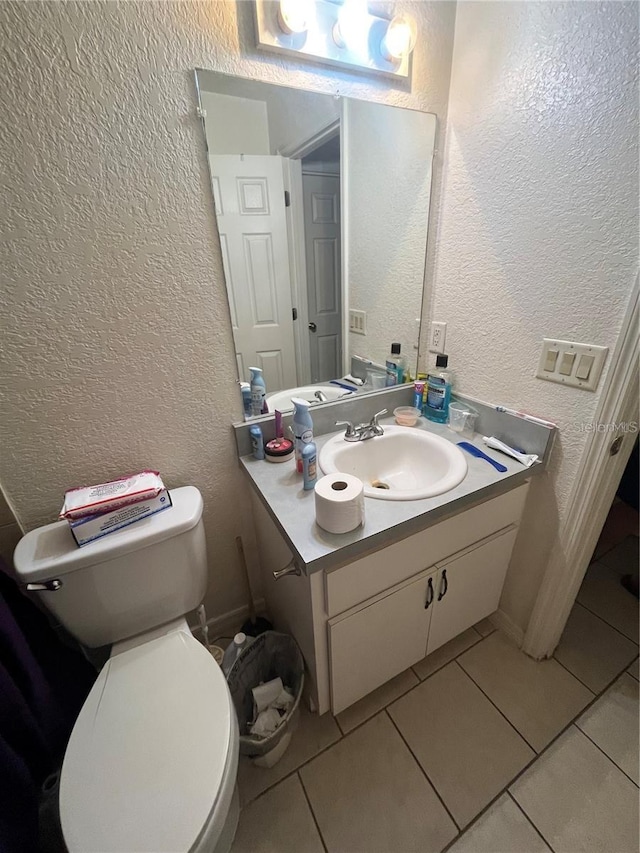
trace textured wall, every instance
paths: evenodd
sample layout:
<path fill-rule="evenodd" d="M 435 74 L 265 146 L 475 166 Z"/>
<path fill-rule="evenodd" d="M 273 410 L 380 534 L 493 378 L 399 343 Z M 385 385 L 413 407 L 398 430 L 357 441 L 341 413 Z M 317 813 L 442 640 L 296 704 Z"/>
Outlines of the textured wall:
<path fill-rule="evenodd" d="M 252 529 L 247 490 L 236 463 L 229 422 L 240 414 L 231 333 L 201 128 L 196 117 L 192 68 L 205 67 L 271 81 L 399 104 L 446 114 L 455 10 L 451 3 L 398 3 L 413 10 L 424 35 L 415 52 L 413 91 L 404 83 L 338 73 L 257 53 L 253 47 L 252 11 L 248 3 L 0 3 L 2 50 L 0 57 L 0 161 L 3 165 L 3 205 L 7 211 L 0 246 L 0 267 L 3 283 L 3 374 L 7 379 L 0 410 L 0 481 L 26 529 L 56 518 L 64 487 L 98 480 L 145 466 L 158 466 L 170 487 L 193 482 L 204 494 L 212 576 L 207 601 L 212 614 L 227 612 L 244 601 L 232 537 Z"/>
<path fill-rule="evenodd" d="M 448 322 L 447 347 L 461 390 L 489 401 L 518 408 L 558 421 L 560 433 L 549 476 L 536 484 L 529 501 L 529 525 L 520 536 L 503 603 L 524 629 L 556 527 L 561 520 L 587 438 L 579 424 L 593 420 L 606 371 L 596 394 L 564 387 L 534 378 L 543 335 L 614 347 L 638 265 L 638 91 L 637 82 L 638 8 L 636 3 L 463 2 L 458 5 L 448 121 L 443 211 L 440 223 L 432 317 Z"/>

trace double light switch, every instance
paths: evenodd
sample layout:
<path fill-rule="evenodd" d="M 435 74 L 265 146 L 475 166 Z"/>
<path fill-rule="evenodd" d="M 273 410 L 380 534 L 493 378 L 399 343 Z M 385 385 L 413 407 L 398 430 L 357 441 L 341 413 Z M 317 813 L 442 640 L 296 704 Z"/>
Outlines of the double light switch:
<path fill-rule="evenodd" d="M 588 390 L 594 391 L 597 386 L 608 351 L 606 347 L 552 339 L 543 339 L 543 346 L 537 373 L 538 378 Z"/>

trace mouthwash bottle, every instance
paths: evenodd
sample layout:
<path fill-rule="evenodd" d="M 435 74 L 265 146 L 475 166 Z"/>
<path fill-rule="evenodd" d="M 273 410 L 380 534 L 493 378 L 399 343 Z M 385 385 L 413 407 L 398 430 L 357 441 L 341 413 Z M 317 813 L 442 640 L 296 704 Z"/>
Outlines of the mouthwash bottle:
<path fill-rule="evenodd" d="M 450 372 L 448 370 L 448 355 L 442 354 L 437 356 L 435 369 L 428 373 L 426 381 L 426 399 L 423 411 L 424 416 L 431 421 L 442 423 L 447 423 L 448 419 L 452 385 Z"/>

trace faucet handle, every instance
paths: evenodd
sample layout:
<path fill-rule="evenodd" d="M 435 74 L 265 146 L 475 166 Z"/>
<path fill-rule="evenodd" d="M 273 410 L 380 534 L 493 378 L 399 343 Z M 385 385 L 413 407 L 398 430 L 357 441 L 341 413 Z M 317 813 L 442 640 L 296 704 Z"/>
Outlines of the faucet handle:
<path fill-rule="evenodd" d="M 356 436 L 356 430 L 353 423 L 350 421 L 336 421 L 335 424 L 337 426 L 346 426 L 345 438 L 350 438 Z"/>
<path fill-rule="evenodd" d="M 386 408 L 373 415 L 372 420 L 371 418 L 370 426 L 376 435 L 383 435 L 384 433 L 383 429 L 378 422 L 378 418 L 386 414 L 387 414 L 388 410 Z"/>

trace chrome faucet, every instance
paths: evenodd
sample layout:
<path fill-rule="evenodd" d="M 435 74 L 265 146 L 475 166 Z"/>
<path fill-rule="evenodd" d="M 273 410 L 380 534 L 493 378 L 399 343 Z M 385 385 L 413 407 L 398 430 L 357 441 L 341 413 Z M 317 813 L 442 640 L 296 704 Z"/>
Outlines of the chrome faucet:
<path fill-rule="evenodd" d="M 318 401 L 322 403 L 328 401 L 328 398 L 325 393 L 320 390 L 316 390 L 318 391 L 315 391 L 314 396 Z"/>
<path fill-rule="evenodd" d="M 385 432 L 378 422 L 378 418 L 388 413 L 386 408 L 373 416 L 368 424 L 360 424 L 356 427 L 351 421 L 339 421 L 335 422 L 335 426 L 346 426 L 344 440 L 350 442 L 363 441 L 378 436 L 382 436 Z"/>

